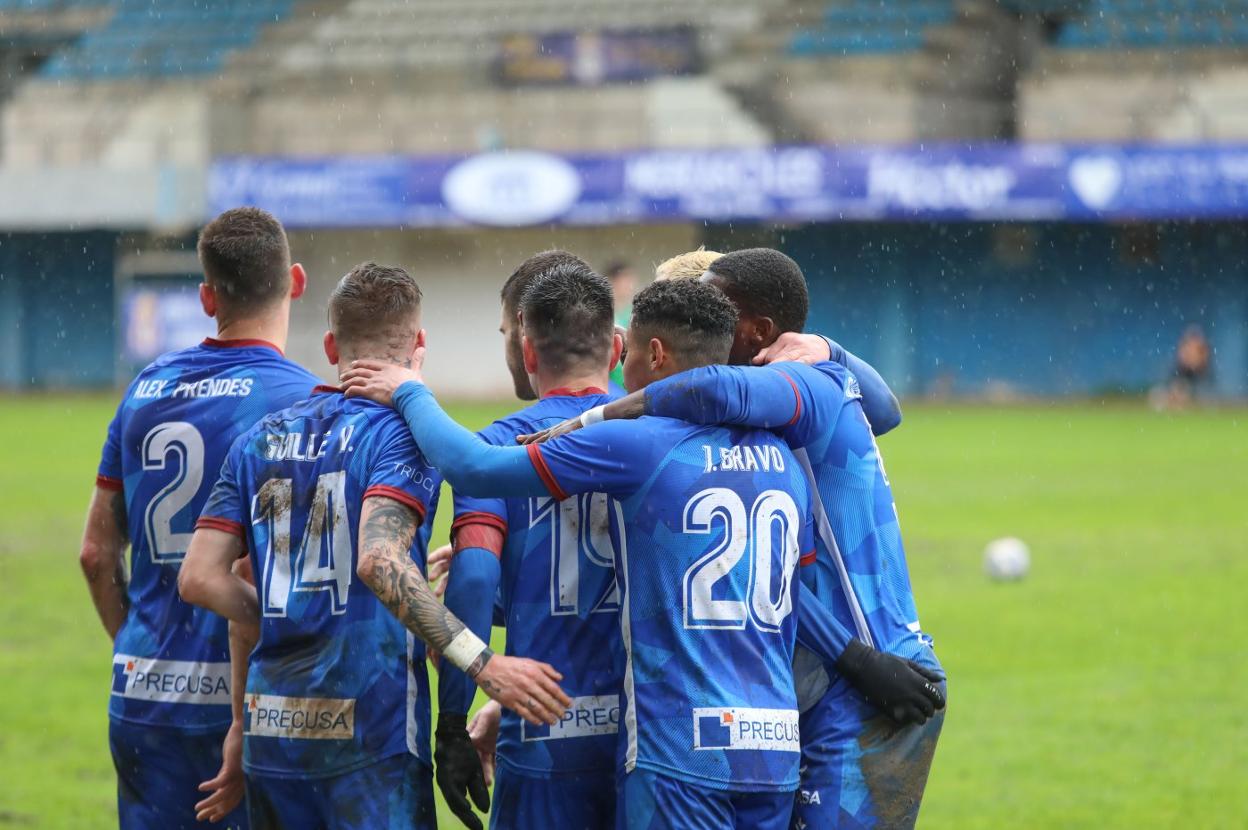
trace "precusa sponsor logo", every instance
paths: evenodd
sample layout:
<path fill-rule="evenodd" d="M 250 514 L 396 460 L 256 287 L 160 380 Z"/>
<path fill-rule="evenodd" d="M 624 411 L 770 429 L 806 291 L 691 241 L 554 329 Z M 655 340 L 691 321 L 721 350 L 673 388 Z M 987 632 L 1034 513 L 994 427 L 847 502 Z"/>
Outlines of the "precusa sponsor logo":
<path fill-rule="evenodd" d="M 711 707 L 693 709 L 694 750 L 768 750 L 796 752 L 800 751 L 798 711 L 792 710 L 727 707 Z"/>
<path fill-rule="evenodd" d="M 230 705 L 229 681 L 230 667 L 228 663 L 212 663 L 150 659 L 117 653 L 114 658 L 111 694 L 125 698 L 155 702 L 206 705 Z"/>
<path fill-rule="evenodd" d="M 354 736 L 354 713 L 355 699 L 317 698 L 304 698 L 257 694 L 247 696 L 245 708 L 245 734 L 251 736 L 320 740 L 351 740 Z"/>
<path fill-rule="evenodd" d="M 576 697 L 559 722 L 551 726 L 535 726 L 522 721 L 522 741 L 538 741 L 615 734 L 619 731 L 620 704 L 618 695 Z"/>

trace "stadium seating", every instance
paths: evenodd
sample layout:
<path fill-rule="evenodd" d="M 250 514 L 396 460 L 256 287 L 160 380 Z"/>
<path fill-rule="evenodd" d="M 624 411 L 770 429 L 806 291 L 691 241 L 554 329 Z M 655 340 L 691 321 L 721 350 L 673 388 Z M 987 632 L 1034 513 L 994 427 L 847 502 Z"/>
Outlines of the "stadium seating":
<path fill-rule="evenodd" d="M 244 48 L 254 42 L 262 27 L 290 13 L 293 0 L 228 0 L 224 2 L 201 3 L 196 0 L 166 0 L 157 4 L 147 0 L 122 0 L 114 4 L 116 11 L 106 24 L 85 33 L 75 45 L 55 55 L 41 70 L 42 77 L 53 79 L 94 80 L 205 74 L 219 71 L 228 52 Z"/>
<path fill-rule="evenodd" d="M 1186 47 L 1248 47 L 1248 0 L 1090 0 L 1081 14 L 1070 17 L 1059 33 L 1056 44 L 1060 49 L 1170 49 Z"/>
<path fill-rule="evenodd" d="M 823 56 L 914 51 L 922 46 L 925 28 L 949 22 L 954 16 L 953 0 L 908 0 L 904 2 L 884 2 L 880 0 L 850 0 L 828 6 L 818 26 L 801 29 L 792 36 L 788 45 L 789 53 L 795 57 Z"/>
<path fill-rule="evenodd" d="M 630 0 L 426 0 L 416 3 L 403 0 L 352 0 L 339 10 L 321 18 L 307 36 L 291 44 L 277 60 L 277 68 L 296 72 L 393 70 L 416 71 L 485 71 L 496 57 L 499 39 L 509 34 L 612 29 L 641 29 L 696 24 L 708 40 L 720 32 L 744 32 L 759 23 L 766 8 L 777 5 L 779 0 Z"/>

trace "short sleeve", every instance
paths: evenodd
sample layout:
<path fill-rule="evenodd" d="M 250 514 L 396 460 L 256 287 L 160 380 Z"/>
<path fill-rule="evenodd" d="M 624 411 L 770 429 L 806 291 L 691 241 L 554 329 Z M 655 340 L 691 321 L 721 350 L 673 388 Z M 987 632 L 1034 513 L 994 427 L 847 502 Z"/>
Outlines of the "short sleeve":
<path fill-rule="evenodd" d="M 816 544 L 815 523 L 811 506 L 807 504 L 804 511 L 803 523 L 799 533 L 799 567 L 805 567 L 813 564 L 816 560 Z"/>
<path fill-rule="evenodd" d="M 608 421 L 567 434 L 547 443 L 527 445 L 531 462 L 550 493 L 556 500 L 563 500 L 571 495 L 590 492 L 600 492 L 622 497 L 633 494 L 653 471 L 653 464 L 647 463 L 653 447 L 662 443 L 659 437 L 651 433 L 650 419 Z"/>
<path fill-rule="evenodd" d="M 242 462 L 243 448 L 248 435 L 244 433 L 235 440 L 222 464 L 218 478 L 195 525 L 196 529 L 207 528 L 223 531 L 247 539 L 246 529 L 249 520 L 238 480 L 239 468 Z"/>
<path fill-rule="evenodd" d="M 432 505 L 441 483 L 441 477 L 425 460 L 405 425 L 398 421 L 387 424 L 374 445 L 363 497 L 379 496 L 389 498 L 406 505 L 416 511 L 422 523 L 429 519 Z"/>
<path fill-rule="evenodd" d="M 122 417 L 129 392 L 123 399 L 108 427 L 105 441 L 102 449 L 100 462 L 97 470 L 96 485 L 102 489 L 119 491 L 123 489 L 123 467 L 121 446 L 122 442 L 121 437 L 123 428 Z"/>
<path fill-rule="evenodd" d="M 780 363 L 767 365 L 766 369 L 784 375 L 796 397 L 796 412 L 791 422 L 778 431 L 792 447 L 804 447 L 831 436 L 847 400 L 846 384 L 850 381 L 847 371 L 838 364 L 826 362 L 813 367 L 797 363 Z"/>

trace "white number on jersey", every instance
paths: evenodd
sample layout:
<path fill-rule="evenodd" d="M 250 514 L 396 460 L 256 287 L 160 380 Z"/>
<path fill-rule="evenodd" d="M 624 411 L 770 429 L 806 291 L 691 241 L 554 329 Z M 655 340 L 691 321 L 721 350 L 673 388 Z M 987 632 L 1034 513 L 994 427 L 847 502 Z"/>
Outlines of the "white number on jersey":
<path fill-rule="evenodd" d="M 549 497 L 533 499 L 530 504 L 531 525 L 548 518 L 551 523 L 551 616 L 575 615 L 579 611 L 582 582 L 596 593 L 589 613 L 619 611 L 619 597 L 613 571 L 615 552 L 610 532 L 610 512 L 614 503 L 605 493 L 588 493 L 556 502 Z M 582 573 L 582 551 L 584 551 L 586 573 Z"/>
<path fill-rule="evenodd" d="M 267 523 L 268 548 L 265 556 L 263 614 L 269 617 L 286 617 L 291 591 L 330 591 L 332 614 L 345 614 L 349 588 L 353 578 L 352 551 L 345 493 L 346 475 L 343 470 L 319 475 L 314 500 L 293 562 L 291 550 L 292 479 L 268 479 L 258 491 L 253 503 L 253 524 Z"/>
<path fill-rule="evenodd" d="M 792 611 L 791 585 L 799 559 L 798 532 L 801 521 L 797 506 L 791 496 L 782 491 L 768 490 L 759 495 L 749 512 L 737 492 L 726 488 L 709 488 L 697 494 L 687 503 L 684 514 L 684 533 L 711 534 L 719 525 L 724 535 L 720 544 L 689 567 L 684 576 L 683 602 L 686 629 L 726 628 L 743 629 L 749 619 L 762 631 L 778 632 L 784 620 Z M 714 599 L 714 586 L 737 568 L 744 556 L 748 570 L 747 597 Z M 771 586 L 777 565 L 780 569 L 780 593 L 773 599 Z M 775 550 L 773 533 L 778 522 L 782 550 Z"/>
<path fill-rule="evenodd" d="M 148 504 L 143 518 L 145 534 L 152 561 L 158 564 L 176 564 L 182 562 L 192 535 L 196 516 L 188 516 L 182 522 L 186 529 L 175 531 L 173 527 L 175 518 L 192 500 L 202 484 L 205 448 L 203 438 L 195 427 L 188 422 L 174 421 L 160 424 L 152 428 L 142 440 L 142 461 L 144 470 L 163 470 L 167 468 L 170 455 L 174 456 L 174 474 L 171 481 L 154 496 Z"/>

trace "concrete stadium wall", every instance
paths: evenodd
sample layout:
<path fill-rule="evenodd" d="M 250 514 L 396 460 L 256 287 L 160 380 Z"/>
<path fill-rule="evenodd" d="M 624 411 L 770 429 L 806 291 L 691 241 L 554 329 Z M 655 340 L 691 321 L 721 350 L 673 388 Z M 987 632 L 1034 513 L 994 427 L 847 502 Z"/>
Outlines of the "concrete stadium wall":
<path fill-rule="evenodd" d="M 370 259 L 407 268 L 416 276 L 424 295 L 424 322 L 429 338 L 427 373 L 432 387 L 441 394 L 464 398 L 497 398 L 511 395 L 511 383 L 503 363 L 498 292 L 506 278 L 523 259 L 541 250 L 558 247 L 577 253 L 599 269 L 615 258 L 627 259 L 643 274 L 665 258 L 698 246 L 696 228 L 687 225 L 503 230 L 367 231 L 292 232 L 292 253 L 310 272 L 308 295 L 294 307 L 289 356 L 327 378 L 337 377 L 323 355 L 321 340 L 326 329 L 325 308 L 327 298 L 339 278 L 355 264 Z"/>
<path fill-rule="evenodd" d="M 114 267 L 117 235 L 109 232 L 89 231 L 33 234 L 0 234 L 0 389 L 10 389 L 106 386 L 114 383 Z"/>
<path fill-rule="evenodd" d="M 1214 347 L 1214 383 L 1220 395 L 1248 397 L 1248 227 L 1241 223 L 1145 225 L 863 224 L 813 226 L 777 234 L 776 241 L 802 265 L 813 291 L 809 329 L 826 332 L 874 363 L 901 394 L 1042 395 L 1046 396 L 1139 393 L 1169 375 L 1178 338 L 1188 324 L 1200 324 Z M 709 244 L 726 242 L 713 230 Z"/>

